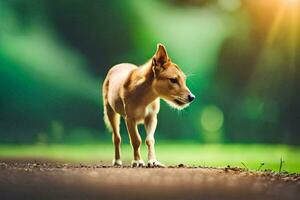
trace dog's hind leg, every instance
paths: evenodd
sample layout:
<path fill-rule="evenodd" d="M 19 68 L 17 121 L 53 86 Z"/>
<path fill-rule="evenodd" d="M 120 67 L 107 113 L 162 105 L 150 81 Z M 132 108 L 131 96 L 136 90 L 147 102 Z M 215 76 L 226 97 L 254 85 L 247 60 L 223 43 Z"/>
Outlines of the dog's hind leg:
<path fill-rule="evenodd" d="M 141 147 L 142 141 L 140 135 L 137 128 L 137 124 L 135 120 L 134 119 L 126 118 L 126 124 L 127 128 L 130 138 L 131 144 L 133 148 L 134 154 L 134 159 L 132 162 L 132 167 L 142 167 L 144 166 L 144 162 L 141 158 L 140 149 L 140 145 Z"/>
<path fill-rule="evenodd" d="M 114 112 L 114 111 L 110 106 L 109 104 L 106 104 L 106 113 L 109 125 L 111 126 L 112 132 L 112 140 L 114 144 L 115 148 L 115 157 L 112 162 L 112 165 L 117 166 L 122 166 L 121 155 L 121 151 L 120 147 L 121 143 L 120 128 L 119 129 L 120 123 L 120 115 Z"/>

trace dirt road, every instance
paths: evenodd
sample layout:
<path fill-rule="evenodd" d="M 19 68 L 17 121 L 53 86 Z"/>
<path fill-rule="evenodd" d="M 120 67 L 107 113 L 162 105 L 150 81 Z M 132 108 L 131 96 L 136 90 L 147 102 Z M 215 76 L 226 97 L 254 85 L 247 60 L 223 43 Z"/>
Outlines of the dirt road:
<path fill-rule="evenodd" d="M 23 163 L 6 162 L 0 161 L 0 200 L 27 199 L 37 200 L 46 199 L 142 199 L 151 200 L 170 199 L 174 200 L 211 199 L 282 199 L 286 200 L 293 199 L 300 199 L 300 176 L 296 174 L 292 175 L 284 174 L 277 174 L 268 172 L 254 173 L 235 168 L 214 169 L 208 168 L 188 168 L 183 166 L 171 167 L 162 169 L 154 168 L 113 168 L 101 165 L 60 164 L 39 162 Z"/>

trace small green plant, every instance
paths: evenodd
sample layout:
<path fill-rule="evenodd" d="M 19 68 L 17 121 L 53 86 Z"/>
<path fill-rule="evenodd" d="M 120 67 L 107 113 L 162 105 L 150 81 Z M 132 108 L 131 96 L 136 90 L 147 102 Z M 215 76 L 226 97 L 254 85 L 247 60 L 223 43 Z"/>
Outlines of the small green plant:
<path fill-rule="evenodd" d="M 283 164 L 286 162 L 283 160 L 283 157 L 280 158 L 279 172 L 280 174 L 282 171 Z"/>
<path fill-rule="evenodd" d="M 249 170 L 245 163 L 243 162 L 240 163 L 245 167 L 245 169 L 248 171 Z"/>
<path fill-rule="evenodd" d="M 261 163 L 260 164 L 260 165 L 257 170 L 258 171 L 262 170 L 260 169 L 266 164 L 263 162 Z"/>

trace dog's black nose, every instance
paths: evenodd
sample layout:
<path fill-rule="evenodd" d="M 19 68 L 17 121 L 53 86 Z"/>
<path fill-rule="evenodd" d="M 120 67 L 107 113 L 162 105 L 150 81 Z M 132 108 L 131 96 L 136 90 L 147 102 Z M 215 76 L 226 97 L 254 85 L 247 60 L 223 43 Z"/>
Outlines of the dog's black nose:
<path fill-rule="evenodd" d="M 195 98 L 195 97 L 191 92 L 188 96 L 189 103 L 190 102 L 192 102 Z"/>

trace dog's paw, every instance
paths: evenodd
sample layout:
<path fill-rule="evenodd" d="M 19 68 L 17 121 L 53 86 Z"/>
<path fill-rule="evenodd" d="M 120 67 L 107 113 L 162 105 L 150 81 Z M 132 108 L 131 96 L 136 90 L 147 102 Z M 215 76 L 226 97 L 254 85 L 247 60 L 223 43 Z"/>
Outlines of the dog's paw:
<path fill-rule="evenodd" d="M 165 168 L 165 165 L 156 160 L 150 160 L 149 159 L 148 164 L 147 166 L 153 168 L 157 167 L 160 168 Z"/>
<path fill-rule="evenodd" d="M 112 164 L 112 166 L 121 167 L 122 165 L 122 160 L 120 159 L 115 160 L 117 159 L 113 159 Z"/>
<path fill-rule="evenodd" d="M 143 167 L 145 164 L 143 160 L 132 160 L 131 165 L 133 167 Z"/>

